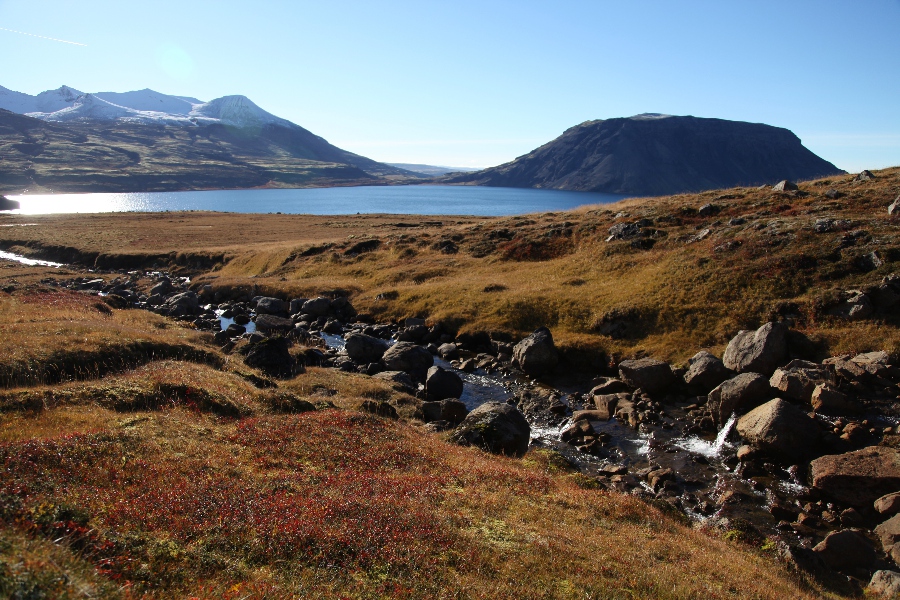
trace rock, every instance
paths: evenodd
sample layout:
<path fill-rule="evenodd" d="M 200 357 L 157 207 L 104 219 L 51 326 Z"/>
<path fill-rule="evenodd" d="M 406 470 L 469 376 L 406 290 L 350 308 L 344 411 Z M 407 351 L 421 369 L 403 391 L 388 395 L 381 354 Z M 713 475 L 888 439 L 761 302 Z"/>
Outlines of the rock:
<path fill-rule="evenodd" d="M 549 329 L 542 327 L 515 345 L 513 351 L 514 358 L 521 370 L 532 377 L 538 377 L 552 371 L 558 365 L 558 353 Z"/>
<path fill-rule="evenodd" d="M 867 591 L 871 593 L 887 599 L 894 599 L 900 596 L 900 573 L 889 570 L 878 570 L 873 575 L 868 586 Z"/>
<path fill-rule="evenodd" d="M 573 423 L 585 420 L 589 421 L 591 420 L 604 421 L 610 419 L 612 415 L 608 411 L 602 410 L 581 410 L 573 412 L 572 421 Z"/>
<path fill-rule="evenodd" d="M 597 395 L 614 394 L 622 392 L 628 392 L 629 388 L 627 384 L 619 379 L 613 378 L 605 378 L 603 382 L 596 385 L 590 390 L 589 395 Z"/>
<path fill-rule="evenodd" d="M 589 436 L 595 436 L 596 432 L 588 420 L 584 419 L 574 422 L 560 433 L 560 440 L 564 442 L 570 443 L 575 440 Z"/>
<path fill-rule="evenodd" d="M 801 360 L 793 360 L 784 367 L 776 370 L 769 381 L 771 387 L 780 391 L 783 397 L 806 403 L 810 402 L 812 394 L 818 384 L 823 383 L 833 383 L 833 377 L 826 367 L 815 363 Z"/>
<path fill-rule="evenodd" d="M 716 214 L 720 212 L 721 208 L 718 206 L 708 203 L 698 208 L 698 214 L 701 216 L 711 216 Z"/>
<path fill-rule="evenodd" d="M 436 401 L 447 399 L 457 399 L 461 397 L 463 390 L 463 381 L 459 376 L 438 366 L 433 366 L 428 369 L 425 381 L 425 390 L 426 396 L 429 400 Z"/>
<path fill-rule="evenodd" d="M 888 215 L 893 216 L 900 214 L 900 194 L 889 206 L 888 209 Z"/>
<path fill-rule="evenodd" d="M 399 385 L 401 389 L 407 393 L 414 394 L 416 390 L 416 385 L 408 373 L 401 371 L 382 371 L 372 376 L 375 378 L 395 383 Z"/>
<path fill-rule="evenodd" d="M 441 403 L 438 401 L 425 401 L 420 404 L 415 413 L 414 416 L 426 423 L 442 420 L 441 407 Z"/>
<path fill-rule="evenodd" d="M 722 383 L 709 393 L 707 406 L 711 410 L 713 417 L 719 425 L 725 423 L 733 412 L 741 412 L 756 407 L 772 397 L 772 389 L 765 377 L 757 373 L 742 373 Z"/>
<path fill-rule="evenodd" d="M 892 516 L 900 512 L 900 492 L 895 492 L 893 493 L 887 494 L 875 500 L 874 507 L 876 511 L 883 515 Z"/>
<path fill-rule="evenodd" d="M 256 316 L 254 321 L 258 330 L 263 331 L 275 331 L 288 332 L 294 330 L 294 324 L 291 319 L 269 314 L 261 314 Z"/>
<path fill-rule="evenodd" d="M 788 327 L 782 323 L 771 322 L 764 325 L 755 331 L 741 330 L 727 345 L 723 358 L 723 362 L 726 367 L 740 373 L 753 372 L 769 376 L 781 365 L 787 356 L 787 341 Z"/>
<path fill-rule="evenodd" d="M 255 368 L 272 377 L 285 378 L 291 377 L 294 373 L 295 367 L 293 358 L 290 354 L 288 341 L 283 336 L 273 338 L 265 338 L 258 342 L 247 346 L 244 362 L 250 367 Z"/>
<path fill-rule="evenodd" d="M 840 531 L 830 533 L 825 539 L 813 548 L 814 552 L 818 553 L 826 565 L 831 569 L 839 570 L 857 568 L 866 568 L 872 565 L 877 559 L 876 549 L 871 541 L 864 535 L 852 529 L 845 529 Z"/>
<path fill-rule="evenodd" d="M 361 410 L 383 417 L 391 419 L 396 419 L 399 417 L 395 407 L 389 403 L 385 401 L 365 400 L 361 406 Z"/>
<path fill-rule="evenodd" d="M 256 310 L 257 314 L 282 315 L 286 315 L 288 311 L 288 305 L 280 299 L 271 297 L 263 297 L 258 299 L 256 306 Z"/>
<path fill-rule="evenodd" d="M 872 180 L 876 178 L 869 170 L 864 170 L 858 174 L 854 177 L 854 181 L 867 181 Z"/>
<path fill-rule="evenodd" d="M 875 351 L 857 355 L 852 358 L 851 361 L 859 365 L 881 365 L 888 366 L 892 364 L 890 354 L 885 351 Z"/>
<path fill-rule="evenodd" d="M 290 300 L 288 311 L 291 315 L 295 315 L 301 313 L 303 305 L 308 299 L 304 298 L 296 298 Z"/>
<path fill-rule="evenodd" d="M 440 402 L 442 419 L 456 425 L 460 423 L 465 419 L 469 412 L 469 411 L 462 401 L 454 399 L 445 399 Z"/>
<path fill-rule="evenodd" d="M 513 405 L 497 402 L 488 402 L 471 411 L 460 425 L 455 433 L 450 437 L 450 441 L 462 445 L 472 445 L 493 453 L 520 456 L 524 455 L 527 450 L 530 438 L 530 427 L 526 419 Z"/>
<path fill-rule="evenodd" d="M 168 277 L 164 277 L 157 284 L 152 287 L 150 291 L 150 295 L 166 295 L 171 293 L 176 290 L 174 286 Z"/>
<path fill-rule="evenodd" d="M 883 547 L 886 552 L 890 553 L 892 548 L 900 541 L 900 515 L 896 515 L 880 524 L 874 529 L 874 533 L 878 535 Z"/>
<path fill-rule="evenodd" d="M 852 321 L 864 320 L 870 317 L 874 314 L 874 306 L 869 296 L 865 293 L 859 290 L 849 290 L 841 294 L 842 298 L 840 302 L 828 310 L 829 314 L 843 318 Z"/>
<path fill-rule="evenodd" d="M 813 408 L 816 412 L 828 415 L 836 415 L 853 414 L 859 412 L 860 406 L 851 400 L 830 383 L 819 383 L 814 389 L 810 401 Z"/>
<path fill-rule="evenodd" d="M 856 507 L 871 507 L 875 500 L 886 494 L 900 490 L 900 452 L 892 448 L 884 447 L 870 447 L 838 455 L 827 455 L 810 462 L 810 479 L 812 486 L 838 501 Z"/>
<path fill-rule="evenodd" d="M 771 188 L 775 191 L 783 191 L 781 192 L 790 191 L 795 191 L 800 190 L 798 186 L 792 182 L 788 180 L 781 180 Z"/>
<path fill-rule="evenodd" d="M 603 417 L 597 420 L 608 420 L 613 417 L 616 413 L 617 406 L 623 398 L 616 394 L 602 394 L 598 395 L 594 395 L 593 399 L 596 410 L 599 414 L 603 415 Z M 622 393 L 622 396 L 628 399 L 629 395 Z"/>
<path fill-rule="evenodd" d="M 353 361 L 359 364 L 366 364 L 380 361 L 385 353 L 389 348 L 389 344 L 385 341 L 365 334 L 352 332 L 345 335 L 345 348 L 348 355 Z"/>
<path fill-rule="evenodd" d="M 743 439 L 753 447 L 795 465 L 800 459 L 814 454 L 820 442 L 821 432 L 815 420 L 799 409 L 781 399 L 776 398 L 752 410 L 738 420 L 736 429 Z"/>
<path fill-rule="evenodd" d="M 689 360 L 689 368 L 683 379 L 689 385 L 705 394 L 726 380 L 733 377 L 735 372 L 727 368 L 721 360 L 707 351 L 700 351 Z"/>
<path fill-rule="evenodd" d="M 443 359 L 448 361 L 455 360 L 459 359 L 460 356 L 458 348 L 456 344 L 450 343 L 444 343 L 439 346 L 437 352 L 439 356 Z"/>
<path fill-rule="evenodd" d="M 424 382 L 429 368 L 433 365 L 434 359 L 427 349 L 410 342 L 397 342 L 384 353 L 382 360 L 388 370 L 408 372 L 414 381 Z"/>
<path fill-rule="evenodd" d="M 318 298 L 307 300 L 302 306 L 300 310 L 301 313 L 310 315 L 314 317 L 327 316 L 331 309 L 331 300 L 324 297 L 318 297 Z"/>
<path fill-rule="evenodd" d="M 841 192 L 833 188 L 826 191 L 824 195 L 828 198 L 833 200 L 838 199 L 845 195 Z"/>
<path fill-rule="evenodd" d="M 171 316 L 177 316 L 194 315 L 199 314 L 199 299 L 196 293 L 189 291 L 173 295 L 165 301 L 165 305 L 171 309 Z"/>
<path fill-rule="evenodd" d="M 644 358 L 642 359 L 622 361 L 619 365 L 619 374 L 621 379 L 630 386 L 634 388 L 639 388 L 648 394 L 657 394 L 667 391 L 676 384 L 677 380 L 669 364 L 655 359 Z"/>

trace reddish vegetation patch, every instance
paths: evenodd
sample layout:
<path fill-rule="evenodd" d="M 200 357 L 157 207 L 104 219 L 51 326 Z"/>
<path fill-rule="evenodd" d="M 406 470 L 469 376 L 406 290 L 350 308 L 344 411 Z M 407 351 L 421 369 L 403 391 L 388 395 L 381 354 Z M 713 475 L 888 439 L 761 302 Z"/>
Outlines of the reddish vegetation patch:
<path fill-rule="evenodd" d="M 239 461 L 224 451 L 221 456 L 160 456 L 156 449 L 132 441 L 126 436 L 80 435 L 51 440 L 37 440 L 0 446 L 0 461 L 6 474 L 0 486 L 0 516 L 7 524 L 51 537 L 68 539 L 112 579 L 123 581 L 141 577 L 135 571 L 139 562 L 154 562 L 145 549 L 110 542 L 88 526 L 88 522 L 102 530 L 174 540 L 187 556 L 192 549 L 260 564 L 283 558 L 314 566 L 371 569 L 408 572 L 437 566 L 441 551 L 453 543 L 445 518 L 437 511 L 440 493 L 452 475 L 436 473 L 437 464 L 417 449 L 412 438 L 372 417 L 335 410 L 295 416 L 241 421 L 225 443 L 246 460 Z M 250 464 L 256 468 L 250 474 L 238 467 Z M 156 557 L 156 570 L 167 570 Z"/>

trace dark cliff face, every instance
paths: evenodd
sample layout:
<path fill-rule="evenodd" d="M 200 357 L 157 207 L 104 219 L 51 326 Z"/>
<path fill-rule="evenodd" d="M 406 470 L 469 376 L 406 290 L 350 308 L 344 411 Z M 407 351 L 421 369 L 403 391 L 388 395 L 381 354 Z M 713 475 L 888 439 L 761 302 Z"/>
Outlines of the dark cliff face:
<path fill-rule="evenodd" d="M 809 151 L 793 133 L 786 129 L 760 124 L 685 116 L 679 117 L 640 116 L 587 122 L 571 128 L 556 139 L 509 163 L 474 173 L 453 176 L 446 179 L 447 183 L 469 183 L 492 186 L 529 187 L 641 195 L 660 195 L 741 186 L 772 184 L 782 179 L 802 180 L 842 173 L 837 167 Z"/>

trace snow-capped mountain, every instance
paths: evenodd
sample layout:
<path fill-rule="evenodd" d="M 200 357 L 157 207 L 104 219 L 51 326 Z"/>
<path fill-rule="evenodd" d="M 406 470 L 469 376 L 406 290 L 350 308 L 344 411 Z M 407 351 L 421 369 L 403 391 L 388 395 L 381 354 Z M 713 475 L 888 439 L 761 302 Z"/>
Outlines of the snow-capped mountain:
<path fill-rule="evenodd" d="M 264 110 L 242 95 L 227 96 L 206 102 L 193 98 L 168 95 L 148 89 L 121 93 L 109 92 L 86 94 L 65 86 L 33 96 L 0 87 L 0 108 L 50 122 L 113 121 L 128 123 L 193 126 L 220 123 L 240 128 L 258 128 L 271 124 L 289 128 L 299 127 Z"/>

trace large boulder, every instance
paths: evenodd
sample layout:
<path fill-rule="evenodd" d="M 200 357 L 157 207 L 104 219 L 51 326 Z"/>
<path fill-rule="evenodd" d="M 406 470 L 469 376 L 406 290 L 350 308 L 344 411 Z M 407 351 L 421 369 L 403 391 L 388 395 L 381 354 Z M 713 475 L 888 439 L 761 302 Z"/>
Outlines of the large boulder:
<path fill-rule="evenodd" d="M 700 351 L 689 360 L 689 368 L 683 378 L 686 384 L 702 393 L 706 393 L 730 378 L 734 377 L 735 372 L 727 368 L 721 360 L 707 351 Z"/>
<path fill-rule="evenodd" d="M 874 532 L 879 538 L 882 544 L 883 550 L 887 553 L 891 553 L 892 548 L 900 541 L 900 515 L 896 515 L 874 528 Z"/>
<path fill-rule="evenodd" d="M 294 360 L 289 351 L 288 341 L 282 337 L 265 338 L 258 342 L 247 346 L 244 361 L 246 365 L 255 368 L 272 377 L 285 378 L 291 377 L 296 369 Z"/>
<path fill-rule="evenodd" d="M 877 560 L 877 552 L 875 546 L 866 536 L 859 532 L 851 529 L 846 529 L 830 533 L 824 540 L 814 547 L 813 551 L 819 555 L 828 568 L 838 570 L 856 568 L 868 568 Z"/>
<path fill-rule="evenodd" d="M 379 379 L 396 384 L 395 387 L 404 392 L 410 394 L 414 394 L 416 391 L 416 385 L 408 373 L 401 371 L 384 371 L 374 374 L 373 378 Z"/>
<path fill-rule="evenodd" d="M 892 448 L 876 446 L 837 455 L 827 455 L 813 460 L 810 466 L 810 479 L 813 487 L 823 492 L 835 500 L 857 507 L 871 508 L 875 500 L 886 494 L 900 490 L 900 452 Z"/>
<path fill-rule="evenodd" d="M 769 322 L 755 331 L 741 330 L 727 345 L 723 358 L 723 362 L 726 367 L 740 373 L 754 372 L 769 376 L 784 362 L 788 352 L 787 341 L 788 327 L 782 323 Z"/>
<path fill-rule="evenodd" d="M 200 312 L 199 298 L 195 292 L 191 291 L 175 294 L 166 300 L 165 305 L 169 310 L 171 316 L 178 316 L 195 315 Z"/>
<path fill-rule="evenodd" d="M 264 332 L 278 331 L 286 333 L 294 329 L 294 324 L 291 319 L 269 314 L 260 314 L 255 317 L 254 321 L 257 329 Z"/>
<path fill-rule="evenodd" d="M 523 456 L 527 450 L 530 438 L 530 427 L 524 416 L 513 405 L 497 402 L 487 402 L 470 412 L 449 439 L 456 444 L 476 446 L 492 453 L 516 456 Z"/>
<path fill-rule="evenodd" d="M 769 383 L 772 388 L 779 390 L 782 397 L 804 402 L 810 402 L 814 390 L 819 383 L 833 383 L 833 377 L 830 371 L 825 366 L 802 360 L 793 360 L 782 368 L 777 369 L 771 377 Z"/>
<path fill-rule="evenodd" d="M 389 370 L 406 372 L 415 380 L 424 383 L 428 369 L 434 364 L 434 358 L 427 349 L 410 342 L 397 342 L 383 354 L 382 361 Z"/>
<path fill-rule="evenodd" d="M 302 304 L 300 312 L 306 314 L 316 317 L 327 316 L 331 310 L 331 299 L 324 297 L 320 297 L 308 300 Z"/>
<path fill-rule="evenodd" d="M 270 297 L 262 297 L 257 300 L 256 309 L 257 314 L 282 315 L 287 314 L 288 306 L 285 302 L 278 298 Z"/>
<path fill-rule="evenodd" d="M 829 415 L 840 415 L 858 413 L 861 409 L 860 405 L 849 398 L 832 384 L 827 382 L 816 385 L 811 395 L 810 404 L 816 412 Z"/>
<path fill-rule="evenodd" d="M 631 387 L 638 388 L 649 394 L 658 394 L 666 391 L 677 383 L 677 379 L 668 363 L 650 358 L 645 358 L 634 360 L 624 360 L 619 365 L 619 374 L 621 379 Z"/>
<path fill-rule="evenodd" d="M 762 451 L 790 463 L 797 463 L 813 455 L 820 442 L 821 433 L 817 422 L 801 410 L 781 399 L 777 398 L 754 409 L 739 419 L 737 423 L 737 431 L 751 447 Z"/>
<path fill-rule="evenodd" d="M 713 417 L 721 426 L 732 414 L 754 408 L 772 397 L 772 390 L 768 380 L 763 376 L 757 373 L 743 373 L 723 382 L 709 393 L 707 407 L 712 411 Z"/>
<path fill-rule="evenodd" d="M 455 373 L 444 369 L 438 366 L 433 366 L 428 369 L 425 382 L 425 391 L 427 399 L 431 401 L 437 401 L 447 399 L 457 399 L 461 397 L 463 390 L 463 380 Z"/>
<path fill-rule="evenodd" d="M 345 342 L 345 348 L 348 355 L 353 361 L 359 364 L 366 364 L 380 361 L 382 357 L 389 347 L 386 341 L 365 334 L 353 332 L 344 336 Z"/>
<path fill-rule="evenodd" d="M 513 351 L 513 356 L 522 371 L 531 376 L 536 377 L 549 373 L 557 366 L 559 358 L 550 330 L 543 326 L 515 345 Z"/>

